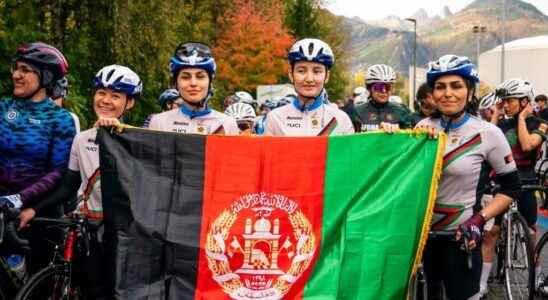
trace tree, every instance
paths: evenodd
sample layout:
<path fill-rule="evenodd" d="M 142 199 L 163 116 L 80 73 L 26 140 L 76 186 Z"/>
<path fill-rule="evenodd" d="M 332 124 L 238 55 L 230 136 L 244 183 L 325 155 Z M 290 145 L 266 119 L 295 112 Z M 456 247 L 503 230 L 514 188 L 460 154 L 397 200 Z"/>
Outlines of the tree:
<path fill-rule="evenodd" d="M 288 66 L 286 57 L 287 50 L 294 41 L 283 26 L 281 15 L 283 15 L 281 7 L 274 3 L 269 7 L 260 8 L 252 0 L 235 0 L 232 8 L 228 10 L 219 22 L 220 32 L 213 51 L 218 65 L 218 73 L 217 88 L 226 94 L 238 90 L 253 91 L 258 84 L 273 84 L 277 83 L 286 76 Z"/>

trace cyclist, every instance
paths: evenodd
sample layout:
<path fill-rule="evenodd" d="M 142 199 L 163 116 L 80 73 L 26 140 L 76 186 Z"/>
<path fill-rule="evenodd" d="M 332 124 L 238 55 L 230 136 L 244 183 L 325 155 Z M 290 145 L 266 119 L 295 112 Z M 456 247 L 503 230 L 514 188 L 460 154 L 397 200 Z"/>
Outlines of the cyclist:
<path fill-rule="evenodd" d="M 439 131 L 443 130 L 448 135 L 443 165 L 443 171 L 439 184 L 431 230 L 440 231 L 457 232 L 454 238 L 433 238 L 428 240 L 423 256 L 425 273 L 428 280 L 428 294 L 441 299 L 444 288 L 448 299 L 479 299 L 479 285 L 482 267 L 482 260 L 480 246 L 483 228 L 486 221 L 503 212 L 508 208 L 513 198 L 518 198 L 520 190 L 519 178 L 509 145 L 501 131 L 494 125 L 471 115 L 468 111 L 475 98 L 474 93 L 479 80 L 475 67 L 468 58 L 451 55 L 446 55 L 429 64 L 427 75 L 427 82 L 433 89 L 433 97 L 437 107 L 435 114 L 418 123 L 417 127 L 434 128 Z M 477 191 L 480 184 L 480 175 L 486 167 L 492 168 L 496 174 L 495 178 L 502 188 L 488 205 L 479 210 L 476 204 L 482 196 Z M 462 250 L 462 237 L 463 233 L 470 237 L 468 245 L 471 250 L 473 264 L 470 270 L 467 265 L 468 254 Z"/>
<path fill-rule="evenodd" d="M 357 126 L 356 130 L 360 132 L 384 129 L 391 131 L 400 128 L 404 129 L 411 127 L 411 111 L 404 106 L 390 101 L 396 79 L 396 74 L 392 67 L 382 64 L 377 64 L 368 68 L 366 74 L 366 87 L 369 93 L 369 98 L 367 103 L 361 105 L 357 105 L 350 114 L 353 121 Z"/>
<path fill-rule="evenodd" d="M 424 83 L 419 86 L 416 96 L 415 108 L 415 112 L 411 114 L 411 118 L 413 126 L 414 126 L 423 119 L 424 119 L 432 115 L 436 109 L 436 105 L 433 99 L 432 94 L 432 88 L 426 83 Z"/>
<path fill-rule="evenodd" d="M 162 92 L 158 98 L 158 103 L 161 108 L 163 112 L 178 108 L 182 105 L 182 99 L 179 94 L 179 92 L 175 89 L 168 89 Z M 142 128 L 148 128 L 150 124 L 150 121 L 154 114 L 150 114 L 143 123 Z"/>
<path fill-rule="evenodd" d="M 324 88 L 325 83 L 329 80 L 330 69 L 334 63 L 334 55 L 329 45 L 319 39 L 302 39 L 294 44 L 289 51 L 288 58 L 290 64 L 289 77 L 298 95 L 291 97 L 291 103 L 275 109 L 266 116 L 265 135 L 280 136 L 310 136 L 336 134 L 350 134 L 354 132 L 352 124 L 346 113 L 326 103 Z"/>
<path fill-rule="evenodd" d="M 63 183 L 50 195 L 41 201 L 21 211 L 20 217 L 22 228 L 33 218 L 47 207 L 61 204 L 72 195 L 77 194 L 78 202 L 76 212 L 84 215 L 89 219 L 102 220 L 102 207 L 99 166 L 99 149 L 95 141 L 98 129 L 94 127 L 80 133 L 76 136 L 72 145 L 68 170 L 63 179 Z M 127 67 L 118 65 L 112 65 L 102 68 L 96 75 L 94 81 L 95 94 L 93 100 L 93 106 L 97 119 L 96 126 L 108 126 L 118 124 L 125 113 L 132 108 L 141 95 L 142 91 L 142 84 L 138 75 Z M 106 296 L 106 286 L 102 279 L 106 277 L 103 275 L 104 261 L 102 253 L 102 245 L 96 235 L 92 242 L 92 250 L 83 262 L 85 269 L 81 274 L 85 277 L 83 282 L 88 283 L 87 289 L 88 299 L 99 299 Z"/>
<path fill-rule="evenodd" d="M 66 77 L 62 77 L 64 78 L 57 80 L 52 90 L 52 94 L 51 98 L 56 105 L 60 107 L 65 107 L 65 103 L 67 99 L 68 93 L 68 81 Z M 76 133 L 80 133 L 80 123 L 79 119 L 77 115 L 69 111 L 74 121 Z"/>
<path fill-rule="evenodd" d="M 254 124 L 256 116 L 255 111 L 251 105 L 243 102 L 238 102 L 231 105 L 225 110 L 225 114 L 234 118 L 236 121 L 240 131 L 240 135 L 249 135 L 254 134 Z"/>
<path fill-rule="evenodd" d="M 482 119 L 489 122 L 492 122 L 493 113 L 494 109 L 497 109 L 493 106 L 498 105 L 500 108 L 500 101 L 496 96 L 494 92 L 491 92 L 481 98 L 478 109 L 479 110 L 479 114 Z M 499 121 L 497 120 L 493 123 L 495 124 Z"/>
<path fill-rule="evenodd" d="M 548 121 L 548 107 L 546 107 L 546 102 L 548 101 L 548 97 L 547 96 L 543 94 L 540 94 L 535 97 L 535 101 L 539 109 L 539 110 L 536 115 L 538 117 L 546 121 Z"/>
<path fill-rule="evenodd" d="M 149 128 L 157 130 L 183 133 L 204 134 L 216 134 L 237 135 L 239 131 L 236 121 L 232 118 L 222 113 L 215 111 L 208 106 L 208 102 L 213 93 L 213 81 L 215 77 L 216 67 L 215 61 L 212 55 L 209 47 L 201 43 L 189 42 L 180 44 L 177 48 L 170 62 L 170 67 L 172 76 L 173 84 L 178 90 L 183 102 L 179 109 L 164 112 L 153 116 L 151 120 Z"/>
<path fill-rule="evenodd" d="M 255 123 L 254 130 L 257 135 L 263 135 L 264 133 L 264 127 L 266 119 L 266 115 L 271 111 L 276 108 L 278 104 L 278 100 L 275 98 L 271 99 L 267 99 L 262 105 L 261 103 L 261 111 L 259 116 L 255 119 Z"/>

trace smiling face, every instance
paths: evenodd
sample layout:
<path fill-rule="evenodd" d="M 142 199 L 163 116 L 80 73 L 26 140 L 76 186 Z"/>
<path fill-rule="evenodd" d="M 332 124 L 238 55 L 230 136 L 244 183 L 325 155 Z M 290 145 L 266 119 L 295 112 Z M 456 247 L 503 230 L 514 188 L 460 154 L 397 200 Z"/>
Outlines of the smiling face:
<path fill-rule="evenodd" d="M 295 90 L 299 96 L 299 98 L 314 98 L 318 96 L 324 88 L 324 84 L 328 82 L 329 76 L 329 72 L 323 64 L 312 62 L 302 61 L 304 62 L 298 62 L 290 69 L 288 74 L 294 85 Z"/>
<path fill-rule="evenodd" d="M 445 115 L 453 115 L 463 111 L 467 102 L 467 97 L 469 97 L 469 90 L 463 78 L 457 75 L 445 75 L 436 80 L 432 94 L 437 107 L 440 112 Z"/>
<path fill-rule="evenodd" d="M 37 93 L 37 91 L 40 91 L 40 79 L 39 75 L 29 64 L 19 61 L 17 61 L 12 68 L 12 81 L 14 86 L 13 93 L 14 96 L 20 98 L 26 98 L 38 96 L 32 94 L 40 94 L 36 100 L 40 100 L 45 98 L 45 89 L 43 89 L 42 93 Z"/>
<path fill-rule="evenodd" d="M 205 70 L 197 68 L 185 68 L 180 71 L 177 77 L 177 88 L 182 98 L 190 103 L 194 103 L 198 104 L 207 97 L 209 91 L 209 87 L 210 81 L 208 74 Z"/>
<path fill-rule="evenodd" d="M 100 88 L 95 91 L 94 100 L 94 110 L 98 118 L 120 118 L 125 111 L 133 107 L 134 103 L 134 99 L 127 97 L 125 93 L 117 92 L 110 89 Z"/>

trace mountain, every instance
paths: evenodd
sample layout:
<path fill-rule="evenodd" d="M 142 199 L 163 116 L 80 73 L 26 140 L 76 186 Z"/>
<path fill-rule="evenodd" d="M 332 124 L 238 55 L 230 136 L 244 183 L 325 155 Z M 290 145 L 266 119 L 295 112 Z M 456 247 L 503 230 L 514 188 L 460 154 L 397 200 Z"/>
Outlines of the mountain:
<path fill-rule="evenodd" d="M 477 0 L 458 12 L 453 14 L 448 8 L 444 10 L 443 17 L 437 16 L 429 17 L 424 10 L 420 10 L 412 16 L 417 22 L 417 66 L 423 66 L 431 59 L 449 53 L 468 56 L 475 61 L 476 57 L 476 37 L 472 32 L 472 27 L 476 25 L 487 26 L 487 31 L 482 35 L 480 48 L 484 51 L 500 44 L 501 15 L 502 9 L 500 0 Z M 378 21 L 364 21 L 360 19 L 346 19 L 345 24 L 351 38 L 348 48 L 351 58 L 350 63 L 354 71 L 363 70 L 366 66 L 377 63 L 385 63 L 393 65 L 400 72 L 407 74 L 413 53 L 413 24 L 394 16 Z M 531 4 L 518 0 L 506 0 L 507 6 L 507 13 L 506 38 L 507 42 L 515 39 L 548 34 L 548 17 Z"/>

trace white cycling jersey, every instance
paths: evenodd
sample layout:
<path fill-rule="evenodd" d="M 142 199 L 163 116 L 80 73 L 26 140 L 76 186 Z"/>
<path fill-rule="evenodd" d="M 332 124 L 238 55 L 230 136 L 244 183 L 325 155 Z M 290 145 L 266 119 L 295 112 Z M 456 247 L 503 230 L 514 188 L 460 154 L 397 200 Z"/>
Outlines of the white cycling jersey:
<path fill-rule="evenodd" d="M 172 110 L 157 114 L 153 116 L 150 122 L 149 129 L 181 133 L 194 134 L 214 134 L 237 135 L 239 134 L 239 129 L 235 120 L 229 116 L 213 110 L 205 115 L 191 118 L 185 114 L 179 109 Z"/>
<path fill-rule="evenodd" d="M 495 125 L 470 115 L 466 114 L 458 123 L 452 124 L 449 130 L 443 162 L 442 176 L 439 183 L 432 224 L 433 230 L 454 230 L 473 214 L 473 208 L 477 200 L 477 193 L 480 182 L 480 174 L 486 161 L 497 175 L 506 174 L 517 170 L 510 147 L 502 131 Z M 444 125 L 441 119 L 429 117 L 419 122 L 416 127 L 426 126 L 433 127 L 440 131 L 444 131 Z"/>
<path fill-rule="evenodd" d="M 298 100 L 294 99 L 292 103 L 275 109 L 268 113 L 266 118 L 264 135 L 275 136 L 306 136 L 337 135 L 350 134 L 354 133 L 354 127 L 348 115 L 343 111 L 334 106 L 324 103 L 319 99 L 315 100 L 312 104 L 303 108 Z"/>
<path fill-rule="evenodd" d="M 80 172 L 82 182 L 77 194 L 78 204 L 77 211 L 91 218 L 102 218 L 102 207 L 100 181 L 99 166 L 99 151 L 98 146 L 95 141 L 97 133 L 97 128 L 91 128 L 77 134 L 74 139 L 71 150 L 68 169 L 75 171 Z"/>

